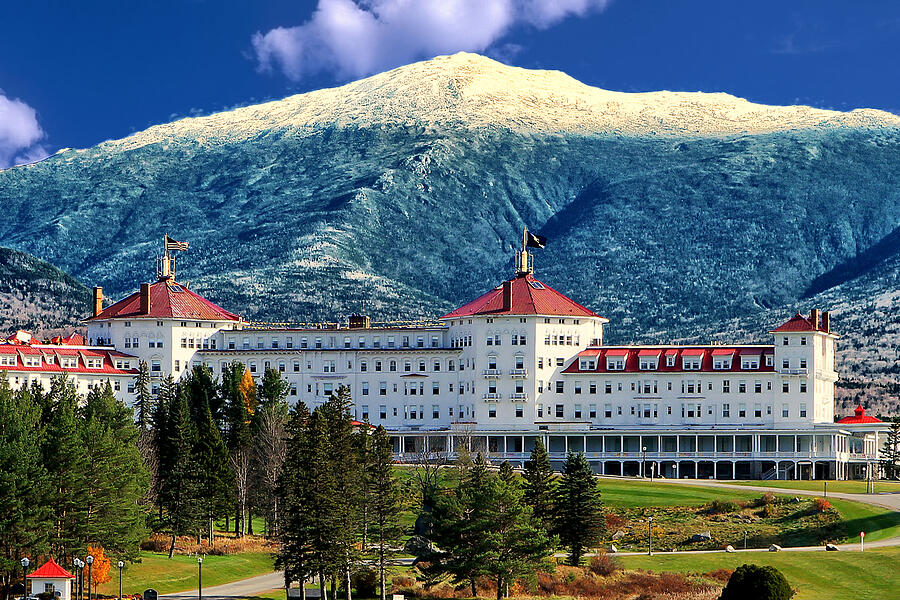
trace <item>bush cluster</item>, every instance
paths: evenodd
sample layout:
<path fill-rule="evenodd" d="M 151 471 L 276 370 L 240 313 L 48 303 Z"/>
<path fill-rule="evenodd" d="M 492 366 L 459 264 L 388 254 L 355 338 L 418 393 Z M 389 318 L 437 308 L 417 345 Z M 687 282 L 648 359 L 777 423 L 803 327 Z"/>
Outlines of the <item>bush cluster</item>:
<path fill-rule="evenodd" d="M 752 564 L 743 564 L 734 571 L 722 592 L 719 600 L 789 600 L 794 594 L 783 574 L 772 566 L 763 566 Z"/>

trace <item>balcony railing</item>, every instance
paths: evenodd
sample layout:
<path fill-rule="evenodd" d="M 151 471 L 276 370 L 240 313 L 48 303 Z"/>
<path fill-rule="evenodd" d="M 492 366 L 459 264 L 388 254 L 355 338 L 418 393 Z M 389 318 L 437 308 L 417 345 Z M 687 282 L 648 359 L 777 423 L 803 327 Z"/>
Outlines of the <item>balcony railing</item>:
<path fill-rule="evenodd" d="M 510 394 L 510 398 L 512 399 L 527 400 L 528 398 L 528 394 L 523 392 L 515 392 Z"/>
<path fill-rule="evenodd" d="M 502 394 L 493 392 L 491 392 L 483 394 L 483 399 L 487 400 L 500 399 L 502 398 Z"/>
<path fill-rule="evenodd" d="M 788 375 L 804 375 L 802 376 L 808 375 L 808 368 L 801 368 L 787 369 L 783 368 L 779 370 L 779 374 Z"/>
<path fill-rule="evenodd" d="M 494 378 L 499 377 L 502 373 L 500 369 L 486 369 L 482 371 L 485 378 Z"/>
<path fill-rule="evenodd" d="M 514 369 L 510 370 L 510 375 L 514 378 L 527 378 L 528 374 L 527 369 L 521 368 L 523 369 Z"/>

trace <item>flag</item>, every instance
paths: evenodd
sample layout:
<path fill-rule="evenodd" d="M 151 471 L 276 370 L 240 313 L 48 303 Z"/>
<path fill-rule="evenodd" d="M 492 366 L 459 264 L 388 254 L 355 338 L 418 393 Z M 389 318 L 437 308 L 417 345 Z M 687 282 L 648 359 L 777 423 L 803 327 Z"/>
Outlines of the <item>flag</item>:
<path fill-rule="evenodd" d="M 547 241 L 546 237 L 531 233 L 532 232 L 526 232 L 526 247 L 531 247 L 540 249 L 544 249 Z"/>
<path fill-rule="evenodd" d="M 179 242 L 171 238 L 167 235 L 165 235 L 165 250 L 167 251 L 171 250 L 184 251 L 188 250 L 189 242 Z"/>

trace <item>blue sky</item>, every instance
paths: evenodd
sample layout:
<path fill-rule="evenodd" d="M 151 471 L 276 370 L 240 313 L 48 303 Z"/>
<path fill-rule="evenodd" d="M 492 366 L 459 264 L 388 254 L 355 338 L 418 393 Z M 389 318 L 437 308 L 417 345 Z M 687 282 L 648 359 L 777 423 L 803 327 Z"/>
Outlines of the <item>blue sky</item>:
<path fill-rule="evenodd" d="M 205 113 L 336 84 L 385 68 L 459 50 L 477 51 L 522 67 L 561 69 L 587 84 L 620 91 L 681 90 L 724 91 L 759 102 L 775 104 L 800 103 L 843 110 L 869 106 L 900 113 L 900 1 L 807 1 L 521 0 L 195 0 L 147 2 L 30 0 L 3 11 L 0 37 L 0 167 L 31 160 L 63 147 L 85 147 L 182 116 Z"/>

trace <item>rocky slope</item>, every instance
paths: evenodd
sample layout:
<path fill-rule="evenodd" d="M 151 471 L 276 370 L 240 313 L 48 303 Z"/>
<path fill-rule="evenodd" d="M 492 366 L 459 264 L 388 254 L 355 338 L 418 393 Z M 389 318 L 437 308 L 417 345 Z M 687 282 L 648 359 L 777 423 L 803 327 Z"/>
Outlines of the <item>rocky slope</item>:
<path fill-rule="evenodd" d="M 473 297 L 511 272 L 512 252 L 525 225 L 550 237 L 550 245 L 535 258 L 540 278 L 611 319 L 611 340 L 707 331 L 711 324 L 761 318 L 767 331 L 779 307 L 810 303 L 803 298 L 841 288 L 874 265 L 884 264 L 900 222 L 900 117 L 871 109 L 845 113 L 802 107 L 766 107 L 724 94 L 658 92 L 634 95 L 591 88 L 561 73 L 511 68 L 481 56 L 461 54 L 410 65 L 347 85 L 204 117 L 180 120 L 84 150 L 66 150 L 38 164 L 0 171 L 0 202 L 8 210 L 0 228 L 4 244 L 35 254 L 116 297 L 149 278 L 163 232 L 192 243 L 180 262 L 179 275 L 214 300 L 253 319 L 302 321 L 328 319 L 358 310 L 386 320 L 411 316 L 431 317 Z M 870 278 L 860 298 L 891 291 L 882 280 Z"/>
<path fill-rule="evenodd" d="M 6 248 L 0 248 L 0 335 L 7 335 L 18 329 L 24 329 L 40 335 L 57 333 L 60 329 L 76 327 L 90 304 L 90 291 L 78 281 L 55 267 L 30 255 Z"/>

